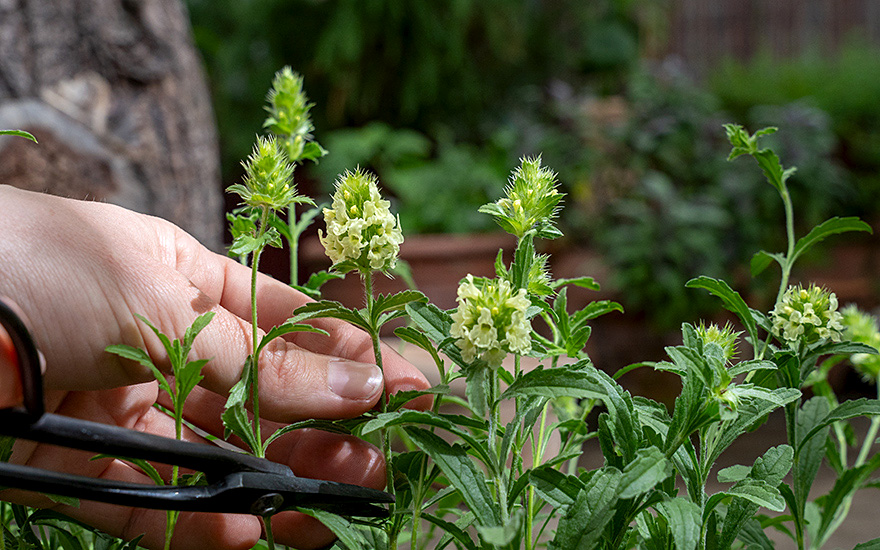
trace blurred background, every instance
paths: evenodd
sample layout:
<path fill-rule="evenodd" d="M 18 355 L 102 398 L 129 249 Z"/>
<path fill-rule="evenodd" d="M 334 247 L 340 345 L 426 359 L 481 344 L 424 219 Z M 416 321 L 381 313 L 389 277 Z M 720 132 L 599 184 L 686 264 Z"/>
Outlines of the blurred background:
<path fill-rule="evenodd" d="M 736 121 L 752 131 L 773 124 L 781 130 L 766 141 L 778 150 L 784 165 L 799 167 L 792 184 L 799 232 L 832 215 L 858 215 L 876 227 L 880 192 L 880 5 L 870 0 L 704 1 L 698 0 L 464 0 L 423 2 L 400 0 L 187 0 L 196 43 L 206 63 L 220 135 L 224 186 L 235 181 L 264 118 L 264 98 L 274 72 L 286 64 L 304 75 L 319 141 L 330 154 L 296 175 L 303 191 L 325 197 L 338 173 L 359 165 L 375 171 L 398 209 L 406 234 L 476 234 L 496 231 L 489 217 L 476 212 L 477 207 L 500 196 L 508 174 L 522 155 L 540 155 L 557 173 L 566 197 L 561 223 L 566 238 L 549 244 L 563 269 L 597 277 L 607 294 L 622 303 L 629 317 L 646 324 L 645 339 L 659 344 L 684 321 L 718 314 L 717 303 L 708 294 L 683 288 L 686 281 L 700 273 L 723 278 L 761 304 L 775 296 L 776 274 L 767 273 L 752 281 L 746 266 L 757 249 L 780 250 L 784 245 L 782 202 L 751 161 L 727 162 L 728 147 L 721 124 Z M 842 303 L 857 301 L 866 309 L 877 306 L 876 243 L 872 237 L 837 238 L 807 260 L 800 276 L 817 279 L 838 292 Z M 625 348 L 611 359 L 620 365 L 631 359 Z"/>

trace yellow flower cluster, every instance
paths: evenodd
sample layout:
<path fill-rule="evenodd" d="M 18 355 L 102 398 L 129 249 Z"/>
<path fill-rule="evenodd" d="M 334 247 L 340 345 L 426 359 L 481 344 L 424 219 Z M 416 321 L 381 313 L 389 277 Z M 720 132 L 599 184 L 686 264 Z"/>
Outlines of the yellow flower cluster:
<path fill-rule="evenodd" d="M 360 170 L 353 172 L 345 172 L 337 181 L 331 207 L 323 210 L 328 234 L 319 233 L 319 238 L 334 266 L 351 261 L 352 267 L 362 272 L 377 271 L 387 271 L 395 266 L 403 238 L 398 219 L 391 214 L 389 201 L 381 199 L 375 176 Z"/>
<path fill-rule="evenodd" d="M 449 333 L 457 339 L 455 344 L 462 350 L 462 358 L 468 362 L 474 361 L 478 356 L 488 363 L 491 368 L 498 368 L 507 353 L 525 354 L 531 350 L 531 333 L 526 311 L 530 304 L 524 288 L 514 292 L 509 282 L 505 279 L 476 281 L 472 275 L 468 275 L 461 283 L 458 289 L 458 307 L 452 315 L 453 324 Z"/>
<path fill-rule="evenodd" d="M 866 344 L 880 351 L 880 328 L 875 317 L 860 310 L 855 305 L 850 305 L 842 311 L 842 322 L 846 329 L 846 338 L 853 341 Z M 853 365 L 867 380 L 876 381 L 880 375 L 880 355 L 865 353 L 856 353 L 849 358 Z"/>
<path fill-rule="evenodd" d="M 773 335 L 795 347 L 800 340 L 807 344 L 811 344 L 823 339 L 837 342 L 841 340 L 843 328 L 841 313 L 837 311 L 838 301 L 834 293 L 811 284 L 807 289 L 799 285 L 789 287 L 771 314 Z"/>

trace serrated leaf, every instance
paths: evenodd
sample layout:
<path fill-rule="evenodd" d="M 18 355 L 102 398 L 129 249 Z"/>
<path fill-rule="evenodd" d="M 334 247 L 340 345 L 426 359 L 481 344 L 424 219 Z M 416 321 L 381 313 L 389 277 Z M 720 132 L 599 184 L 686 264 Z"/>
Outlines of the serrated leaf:
<path fill-rule="evenodd" d="M 422 292 L 415 290 L 405 290 L 395 294 L 387 295 L 381 295 L 377 296 L 374 302 L 372 311 L 374 318 L 381 313 L 403 309 L 408 304 L 415 302 L 426 303 L 428 298 Z"/>
<path fill-rule="evenodd" d="M 785 508 L 785 501 L 777 488 L 761 480 L 753 480 L 749 479 L 739 483 L 727 491 L 728 494 L 748 500 L 753 503 L 776 512 L 782 512 Z"/>
<path fill-rule="evenodd" d="M 535 232 L 531 231 L 527 231 L 519 240 L 514 255 L 514 259 L 510 271 L 511 284 L 514 290 L 528 288 L 531 268 L 535 258 L 534 241 Z"/>
<path fill-rule="evenodd" d="M 795 246 L 791 258 L 788 260 L 792 263 L 803 253 L 817 243 L 831 235 L 847 232 L 858 231 L 873 232 L 871 226 L 856 217 L 849 217 L 843 218 L 837 217 L 833 217 L 815 227 L 805 236 L 798 240 Z"/>
<path fill-rule="evenodd" d="M 167 395 L 173 399 L 174 394 L 170 385 L 166 377 L 153 363 L 146 351 L 126 345 L 112 345 L 106 347 L 105 351 L 136 362 L 150 369 L 154 377 L 163 391 L 165 391 Z"/>
<path fill-rule="evenodd" d="M 601 288 L 599 283 L 592 277 L 585 277 L 569 278 L 563 278 L 557 279 L 550 284 L 551 288 L 556 289 L 566 285 L 571 285 L 595 291 L 599 291 Z"/>
<path fill-rule="evenodd" d="M 684 498 L 673 498 L 658 503 L 654 506 L 658 513 L 665 517 L 674 541 L 676 550 L 693 550 L 697 547 L 700 537 L 701 520 L 699 507 L 694 503 Z"/>
<path fill-rule="evenodd" d="M 751 471 L 751 467 L 743 465 L 734 465 L 718 471 L 717 476 L 718 482 L 723 483 L 735 483 L 747 478 Z"/>
<path fill-rule="evenodd" d="M 405 308 L 410 318 L 420 329 L 424 331 L 427 337 L 439 344 L 449 337 L 449 331 L 452 325 L 452 321 L 450 315 L 433 304 L 415 302 L 408 304 Z"/>
<path fill-rule="evenodd" d="M 347 308 L 337 301 L 321 300 L 322 301 L 312 302 L 298 308 L 294 311 L 294 315 L 288 321 L 288 323 L 299 323 L 304 320 L 316 318 L 335 318 L 344 320 L 368 331 L 372 329 L 369 322 L 359 311 Z"/>
<path fill-rule="evenodd" d="M 494 500 L 491 494 L 484 474 L 478 469 L 462 447 L 451 445 L 438 436 L 424 429 L 408 425 L 405 430 L 414 443 L 423 451 L 430 456 L 447 478 L 452 486 L 456 488 L 475 516 L 480 525 L 487 527 L 500 525 L 499 503 Z"/>
<path fill-rule="evenodd" d="M 624 468 L 618 489 L 620 499 L 626 499 L 633 498 L 651 489 L 667 478 L 672 472 L 672 465 L 657 447 L 653 446 L 637 450 L 635 458 Z"/>
<path fill-rule="evenodd" d="M 580 492 L 585 486 L 584 482 L 575 476 L 564 474 L 549 466 L 543 465 L 531 470 L 528 474 L 529 481 L 539 496 L 554 508 L 568 506 L 574 503 Z"/>
<path fill-rule="evenodd" d="M 828 400 L 823 397 L 815 397 L 803 403 L 798 413 L 795 426 L 795 466 L 792 472 L 793 480 L 793 494 L 799 515 L 803 517 L 804 507 L 811 487 L 821 464 L 824 453 L 824 443 L 830 428 L 822 421 L 828 417 Z M 821 437 L 815 437 L 821 433 Z"/>
<path fill-rule="evenodd" d="M 834 408 L 814 424 L 810 428 L 799 441 L 796 451 L 797 455 L 807 442 L 821 430 L 825 427 L 835 422 L 839 421 L 846 420 L 860 416 L 876 416 L 880 415 L 880 400 L 863 398 L 847 401 Z"/>
<path fill-rule="evenodd" d="M 614 469 L 603 468 L 595 473 L 579 493 L 577 498 L 560 520 L 556 534 L 549 547 L 554 550 L 593 550 L 602 535 L 606 524 L 611 520 L 615 511 L 614 505 L 617 501 L 617 490 L 621 476 L 620 472 Z"/>
<path fill-rule="evenodd" d="M 183 341 L 183 345 L 185 353 L 187 355 L 192 346 L 195 339 L 198 335 L 210 322 L 215 317 L 215 312 L 209 311 L 197 317 L 190 326 L 186 329 Z"/>
<path fill-rule="evenodd" d="M 593 399 L 603 399 L 608 396 L 603 392 L 603 388 L 589 372 L 570 370 L 572 369 L 564 367 L 528 371 L 516 379 L 502 394 L 498 401 L 521 397 L 531 397 L 538 396 L 550 398 L 563 397 L 571 397 Z"/>

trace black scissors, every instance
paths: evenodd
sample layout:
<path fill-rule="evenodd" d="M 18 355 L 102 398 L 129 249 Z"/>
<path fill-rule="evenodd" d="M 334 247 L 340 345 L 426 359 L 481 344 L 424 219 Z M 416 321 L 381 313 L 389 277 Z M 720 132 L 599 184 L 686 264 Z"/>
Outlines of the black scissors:
<path fill-rule="evenodd" d="M 39 354 L 33 340 L 24 323 L 8 305 L 0 299 L 0 323 L 11 337 L 20 371 L 23 394 L 23 407 L 0 409 L 0 434 L 33 441 L 98 453 L 179 465 L 205 474 L 207 485 L 183 486 L 161 486 L 103 480 L 13 464 L 0 462 L 0 486 L 128 506 L 154 509 L 249 514 L 264 516 L 299 507 L 317 508 L 348 516 L 371 517 L 387 517 L 389 511 L 378 504 L 394 503 L 394 497 L 388 493 L 358 486 L 295 476 L 287 466 L 264 459 L 215 446 L 181 441 L 118 427 L 63 416 L 45 412 Z"/>

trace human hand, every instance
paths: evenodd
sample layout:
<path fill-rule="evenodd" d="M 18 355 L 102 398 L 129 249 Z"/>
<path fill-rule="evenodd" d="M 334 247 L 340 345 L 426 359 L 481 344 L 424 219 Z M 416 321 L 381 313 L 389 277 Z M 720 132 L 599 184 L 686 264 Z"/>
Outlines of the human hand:
<path fill-rule="evenodd" d="M 106 345 L 121 343 L 144 348 L 161 368 L 169 369 L 166 353 L 155 335 L 134 317 L 138 313 L 151 320 L 164 333 L 179 337 L 198 314 L 214 310 L 215 317 L 194 342 L 193 358 L 210 358 L 202 385 L 188 399 L 184 417 L 210 434 L 222 436 L 220 416 L 228 389 L 237 382 L 246 356 L 250 353 L 250 270 L 234 261 L 211 252 L 170 223 L 105 204 L 75 201 L 0 186 L 0 294 L 12 297 L 27 317 L 36 343 L 45 357 L 46 408 L 52 412 L 174 437 L 173 420 L 151 405 L 163 402 L 150 370 L 105 352 Z M 383 375 L 374 364 L 369 336 L 347 324 L 329 319 L 314 322 L 331 336 L 299 332 L 274 341 L 262 351 L 259 369 L 262 414 L 267 431 L 302 418 L 341 418 L 357 416 L 373 407 L 382 394 Z M 384 460 L 375 448 L 355 438 L 304 429 L 287 435 L 269 449 L 269 458 L 290 465 L 295 474 L 379 488 L 384 486 Z M 142 546 L 162 547 L 165 515 L 162 511 L 131 509 L 84 501 L 78 508 L 58 506 L 42 496 L 9 490 L 1 496 L 34 506 L 51 507 L 125 539 L 146 533 Z M 257 518 L 251 516 L 181 513 L 173 543 L 173 548 L 250 548 L 261 534 Z M 13 462 L 95 477 L 150 483 L 145 475 L 121 461 L 90 460 L 91 454 L 19 441 L 12 458 Z M 307 298 L 281 283 L 262 276 L 258 282 L 259 323 L 263 331 L 286 320 Z M 282 513 L 272 520 L 278 543 L 313 549 L 328 544 L 333 537 L 312 519 L 296 513 Z M 428 387 L 424 375 L 393 352 L 385 349 L 384 393 Z M 188 430 L 183 438 L 200 442 L 203 438 Z"/>

